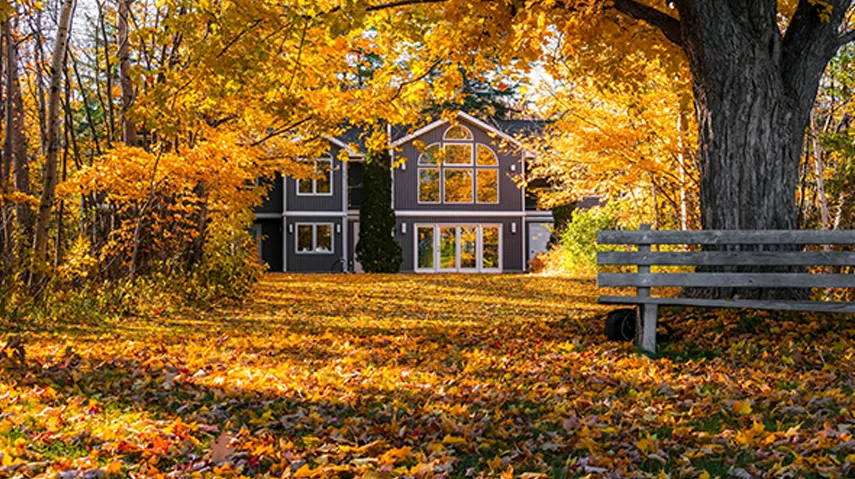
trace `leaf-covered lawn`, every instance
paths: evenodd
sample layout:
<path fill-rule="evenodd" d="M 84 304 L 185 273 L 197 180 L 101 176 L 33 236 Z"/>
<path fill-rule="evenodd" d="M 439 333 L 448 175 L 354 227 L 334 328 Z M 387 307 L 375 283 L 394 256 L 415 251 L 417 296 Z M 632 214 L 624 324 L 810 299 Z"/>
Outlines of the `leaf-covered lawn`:
<path fill-rule="evenodd" d="M 607 343 L 601 333 L 604 308 L 595 304 L 594 282 L 522 275 L 472 276 L 268 275 L 249 304 L 232 310 L 201 312 L 164 312 L 149 318 L 126 318 L 105 324 L 58 323 L 3 326 L 4 336 L 26 331 L 26 368 L 4 359 L 0 384 L 0 475 L 61 477 L 235 475 L 289 477 L 481 477 L 485 476 L 562 477 L 828 477 L 848 475 L 855 459 L 853 377 L 855 370 L 855 328 L 844 316 L 813 318 L 775 314 L 670 311 L 663 320 L 675 329 L 656 360 L 638 354 L 631 345 Z"/>

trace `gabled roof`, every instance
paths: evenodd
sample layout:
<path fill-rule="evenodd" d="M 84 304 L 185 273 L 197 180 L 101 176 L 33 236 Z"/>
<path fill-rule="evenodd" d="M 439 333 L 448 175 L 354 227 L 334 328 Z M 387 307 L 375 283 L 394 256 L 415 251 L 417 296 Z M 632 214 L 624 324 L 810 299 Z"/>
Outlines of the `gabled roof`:
<path fill-rule="evenodd" d="M 457 118 L 465 120 L 507 141 L 513 145 L 522 148 L 522 146 L 516 137 L 520 135 L 541 135 L 548 122 L 541 120 L 504 120 L 492 119 L 485 121 L 463 112 L 457 112 Z M 366 128 L 362 126 L 349 125 L 343 132 L 335 137 L 327 137 L 330 142 L 348 151 L 349 155 L 354 158 L 363 158 L 366 150 L 365 141 Z M 412 125 L 395 125 L 390 128 L 390 139 L 393 147 L 399 146 L 426 133 L 449 123 L 448 120 L 441 119 L 417 129 Z M 355 151 L 349 145 L 354 145 L 359 149 Z"/>

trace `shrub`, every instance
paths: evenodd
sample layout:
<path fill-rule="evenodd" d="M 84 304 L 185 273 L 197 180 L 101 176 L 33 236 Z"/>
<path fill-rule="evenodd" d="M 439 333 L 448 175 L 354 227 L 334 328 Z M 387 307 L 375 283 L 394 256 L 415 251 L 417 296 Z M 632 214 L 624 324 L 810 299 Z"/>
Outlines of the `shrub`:
<path fill-rule="evenodd" d="M 356 257 L 366 272 L 373 273 L 389 273 L 398 272 L 402 261 L 402 250 L 393 237 L 394 230 L 396 223 L 396 217 L 391 205 L 391 180 L 390 157 L 387 152 L 370 154 L 366 164 L 364 178 L 364 198 L 360 210 L 360 226 L 359 237 L 356 247 Z"/>
<path fill-rule="evenodd" d="M 596 207 L 589 210 L 577 210 L 572 212 L 572 221 L 569 222 L 560 238 L 559 244 L 549 252 L 543 260 L 545 272 L 565 273 L 577 276 L 594 276 L 597 271 L 596 255 L 598 248 L 596 237 L 598 231 L 604 229 L 615 229 L 618 223 L 617 216 L 609 207 Z"/>

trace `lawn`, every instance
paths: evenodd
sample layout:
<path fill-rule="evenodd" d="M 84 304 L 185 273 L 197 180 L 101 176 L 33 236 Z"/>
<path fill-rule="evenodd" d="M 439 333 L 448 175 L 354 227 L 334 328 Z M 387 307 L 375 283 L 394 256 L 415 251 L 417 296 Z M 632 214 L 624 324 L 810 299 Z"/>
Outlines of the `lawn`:
<path fill-rule="evenodd" d="M 60 318 L 52 324 L 2 324 L 4 339 L 21 332 L 26 341 L 26 363 L 4 358 L 0 372 L 0 475 L 61 477 L 150 476 L 400 477 L 687 477 L 829 477 L 850 475 L 855 459 L 853 377 L 855 370 L 855 327 L 842 316 L 809 317 L 772 314 L 669 311 L 663 321 L 674 328 L 657 358 L 647 358 L 628 344 L 607 343 L 601 332 L 605 308 L 595 304 L 597 291 L 592 281 L 518 275 L 478 276 L 268 275 L 244 307 L 207 311 L 166 311 L 94 324 Z"/>

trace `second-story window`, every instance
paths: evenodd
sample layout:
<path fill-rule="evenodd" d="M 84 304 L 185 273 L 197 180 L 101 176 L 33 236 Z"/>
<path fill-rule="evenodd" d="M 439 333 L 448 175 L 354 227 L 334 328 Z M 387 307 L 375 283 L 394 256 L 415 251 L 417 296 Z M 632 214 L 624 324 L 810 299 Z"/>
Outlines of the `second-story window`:
<path fill-rule="evenodd" d="M 332 194 L 332 158 L 319 158 L 314 160 L 315 170 L 315 175 L 311 178 L 301 180 L 297 180 L 297 195 L 322 195 L 327 196 Z"/>
<path fill-rule="evenodd" d="M 418 158 L 418 201 L 422 204 L 465 204 L 469 203 L 492 204 L 498 203 L 498 157 L 490 147 L 484 144 L 475 142 L 471 131 L 459 124 L 448 128 L 445 133 L 443 142 L 430 144 Z"/>

